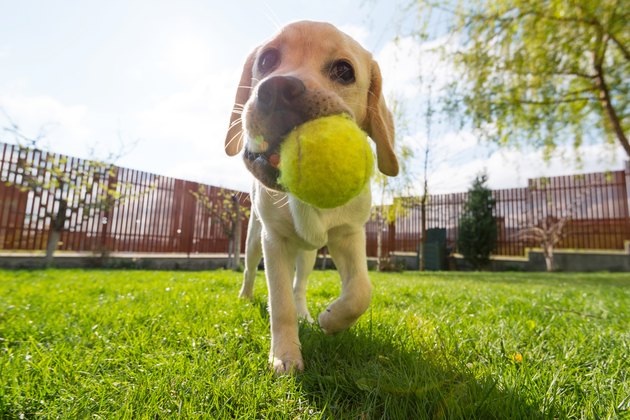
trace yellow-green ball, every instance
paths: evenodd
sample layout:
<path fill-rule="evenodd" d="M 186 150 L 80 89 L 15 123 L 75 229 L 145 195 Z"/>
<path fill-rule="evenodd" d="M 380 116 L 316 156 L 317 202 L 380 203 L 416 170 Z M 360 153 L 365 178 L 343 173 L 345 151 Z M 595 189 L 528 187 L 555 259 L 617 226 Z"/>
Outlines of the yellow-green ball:
<path fill-rule="evenodd" d="M 349 117 L 342 115 L 333 115 L 309 121 L 297 127 L 287 135 L 280 149 L 280 172 L 279 183 L 301 200 L 318 208 L 333 208 L 343 205 L 361 193 L 368 183 L 373 171 L 373 155 L 365 133 Z"/>

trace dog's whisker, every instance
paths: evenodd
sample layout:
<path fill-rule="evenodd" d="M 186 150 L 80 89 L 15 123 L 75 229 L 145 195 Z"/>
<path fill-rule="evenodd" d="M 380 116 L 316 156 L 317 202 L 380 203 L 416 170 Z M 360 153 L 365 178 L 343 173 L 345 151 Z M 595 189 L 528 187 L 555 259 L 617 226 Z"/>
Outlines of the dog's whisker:
<path fill-rule="evenodd" d="M 277 208 L 282 208 L 288 205 L 289 200 L 288 199 L 288 195 L 284 194 L 286 195 L 281 196 L 278 200 L 274 202 L 274 206 L 279 207 Z"/>
<path fill-rule="evenodd" d="M 245 109 L 245 106 L 237 104 L 234 104 L 234 107 L 232 107 L 232 114 L 241 115 Z"/>
<path fill-rule="evenodd" d="M 230 130 L 235 127 L 241 124 L 242 122 L 242 118 L 237 118 L 229 125 L 228 129 L 230 129 Z"/>
<path fill-rule="evenodd" d="M 289 203 L 288 204 L 288 200 L 287 200 L 283 202 L 274 203 L 274 205 L 277 207 L 275 208 L 281 209 L 287 207 Z"/>
<path fill-rule="evenodd" d="M 274 200 L 273 203 L 274 206 L 279 206 L 279 208 L 281 208 L 288 204 L 288 195 L 285 194 L 280 192 L 268 189 L 265 190 L 271 200 Z"/>
<path fill-rule="evenodd" d="M 243 143 L 243 134 L 242 130 L 233 135 L 226 143 L 225 146 L 226 150 L 227 149 L 231 148 L 233 142 L 236 141 L 237 150 L 241 150 Z"/>
<path fill-rule="evenodd" d="M 248 197 L 248 194 L 244 192 L 241 191 L 237 191 L 235 195 L 239 201 L 243 200 L 243 199 Z"/>

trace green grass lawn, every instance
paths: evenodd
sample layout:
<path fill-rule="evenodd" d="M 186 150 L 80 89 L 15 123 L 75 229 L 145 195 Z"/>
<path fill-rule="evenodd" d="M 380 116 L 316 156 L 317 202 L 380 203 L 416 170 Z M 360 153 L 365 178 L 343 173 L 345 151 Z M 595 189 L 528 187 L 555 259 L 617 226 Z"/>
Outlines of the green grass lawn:
<path fill-rule="evenodd" d="M 0 271 L 0 418 L 169 418 L 471 418 L 624 418 L 630 410 L 630 278 L 628 274 L 546 274 L 504 273 L 373 274 L 374 296 L 372 307 L 349 332 L 326 337 L 315 325 L 300 326 L 306 372 L 295 376 L 275 377 L 268 370 L 269 324 L 263 275 L 259 275 L 254 303 L 237 299 L 241 274 L 224 271 L 206 272 L 90 271 L 73 270 Z M 336 271 L 313 273 L 308 295 L 311 312 L 317 315 L 340 291 Z"/>

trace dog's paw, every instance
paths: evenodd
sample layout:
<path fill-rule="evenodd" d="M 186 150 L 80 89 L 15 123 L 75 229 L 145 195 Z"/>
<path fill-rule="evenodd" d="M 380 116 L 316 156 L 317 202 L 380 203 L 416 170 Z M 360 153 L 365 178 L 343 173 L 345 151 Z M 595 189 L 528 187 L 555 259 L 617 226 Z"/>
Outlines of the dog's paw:
<path fill-rule="evenodd" d="M 342 316 L 341 311 L 329 307 L 319 315 L 318 321 L 320 326 L 325 333 L 329 335 L 335 334 L 347 329 L 354 325 L 359 317 L 353 314 L 350 316 Z"/>
<path fill-rule="evenodd" d="M 243 288 L 239 293 L 239 298 L 243 299 L 252 300 L 253 298 L 253 290 Z"/>
<path fill-rule="evenodd" d="M 244 274 L 243 279 L 242 285 L 239 293 L 239 297 L 243 299 L 253 299 L 253 294 L 255 279 L 255 272 L 246 269 Z"/>
<path fill-rule="evenodd" d="M 298 317 L 305 320 L 309 323 L 314 323 L 314 320 L 311 315 L 305 303 L 304 304 L 300 304 L 300 302 L 296 302 L 296 306 Z"/>
<path fill-rule="evenodd" d="M 319 325 L 326 334 L 335 334 L 351 327 L 355 324 L 361 315 L 369 308 L 370 298 L 369 287 L 366 293 L 359 293 L 343 295 L 332 303 L 328 308 L 319 315 Z"/>
<path fill-rule="evenodd" d="M 300 318 L 311 324 L 312 324 L 315 322 L 310 313 L 307 309 L 306 311 L 302 312 L 298 312 L 298 314 L 299 318 Z"/>
<path fill-rule="evenodd" d="M 271 367 L 276 375 L 283 375 L 299 373 L 304 371 L 304 365 L 303 361 L 301 357 L 295 358 L 280 358 L 271 356 L 270 359 Z"/>

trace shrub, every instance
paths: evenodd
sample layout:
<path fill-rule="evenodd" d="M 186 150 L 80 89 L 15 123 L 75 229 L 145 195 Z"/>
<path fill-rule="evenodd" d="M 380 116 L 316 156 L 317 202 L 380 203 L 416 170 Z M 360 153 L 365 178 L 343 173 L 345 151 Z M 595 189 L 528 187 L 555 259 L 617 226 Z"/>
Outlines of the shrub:
<path fill-rule="evenodd" d="M 488 266 L 491 252 L 495 249 L 497 236 L 497 227 L 494 215 L 495 200 L 493 199 L 491 190 L 486 186 L 487 180 L 487 174 L 481 172 L 474 180 L 471 188 L 468 192 L 468 199 L 464 206 L 464 209 L 459 221 L 459 232 L 457 244 L 459 252 L 463 255 L 465 260 L 471 264 L 476 269 L 481 269 Z"/>

